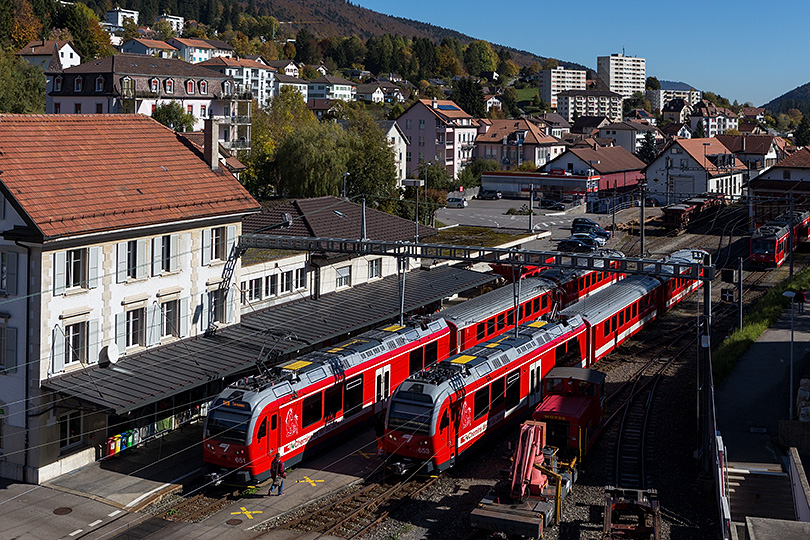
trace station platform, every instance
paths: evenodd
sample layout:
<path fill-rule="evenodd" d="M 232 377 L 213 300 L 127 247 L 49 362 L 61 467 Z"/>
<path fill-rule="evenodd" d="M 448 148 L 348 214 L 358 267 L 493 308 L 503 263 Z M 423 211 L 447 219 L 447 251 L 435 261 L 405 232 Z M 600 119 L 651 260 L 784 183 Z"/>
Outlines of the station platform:
<path fill-rule="evenodd" d="M 250 538 L 307 538 L 291 531 L 255 531 L 257 526 L 362 481 L 384 465 L 376 453 L 376 440 L 371 429 L 347 434 L 330 449 L 288 469 L 282 496 L 268 494 L 270 481 L 257 485 L 257 492 L 243 497 L 199 523 L 171 522 L 136 512 L 172 493 L 200 485 L 204 470 L 201 451 L 202 424 L 198 423 L 168 434 L 162 439 L 107 460 L 100 461 L 55 479 L 39 488 L 85 498 L 128 512 L 126 528 L 116 538 L 146 538 L 155 533 L 162 539 L 201 538 L 240 540 Z"/>

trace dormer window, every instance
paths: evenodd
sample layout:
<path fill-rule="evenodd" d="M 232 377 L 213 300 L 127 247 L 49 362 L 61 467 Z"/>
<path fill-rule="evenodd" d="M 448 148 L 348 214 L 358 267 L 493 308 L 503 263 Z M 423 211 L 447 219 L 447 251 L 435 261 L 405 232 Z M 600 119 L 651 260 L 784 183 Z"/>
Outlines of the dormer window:
<path fill-rule="evenodd" d="M 194 81 L 189 79 L 186 83 L 186 93 L 189 94 L 194 94 Z"/>
<path fill-rule="evenodd" d="M 165 92 L 168 94 L 173 94 L 174 90 L 174 84 L 172 79 L 167 79 L 165 82 Z"/>
<path fill-rule="evenodd" d="M 98 92 L 102 92 L 104 87 L 104 77 L 100 75 L 96 78 L 95 83 L 95 91 Z"/>
<path fill-rule="evenodd" d="M 199 84 L 199 92 L 204 95 L 208 93 L 208 88 L 207 81 L 200 81 Z"/>
<path fill-rule="evenodd" d="M 225 95 L 230 94 L 232 90 L 231 87 L 231 83 L 228 81 L 227 81 L 223 83 L 223 91 Z"/>
<path fill-rule="evenodd" d="M 150 80 L 150 91 L 153 93 L 158 93 L 159 91 L 159 82 L 157 78 L 154 78 Z"/>
<path fill-rule="evenodd" d="M 54 91 L 57 92 L 61 92 L 62 90 L 63 79 L 61 75 L 60 76 L 56 76 L 54 79 Z"/>
<path fill-rule="evenodd" d="M 83 91 L 82 90 L 82 86 L 83 82 L 81 76 L 77 76 L 74 80 L 74 92 L 78 93 Z"/>

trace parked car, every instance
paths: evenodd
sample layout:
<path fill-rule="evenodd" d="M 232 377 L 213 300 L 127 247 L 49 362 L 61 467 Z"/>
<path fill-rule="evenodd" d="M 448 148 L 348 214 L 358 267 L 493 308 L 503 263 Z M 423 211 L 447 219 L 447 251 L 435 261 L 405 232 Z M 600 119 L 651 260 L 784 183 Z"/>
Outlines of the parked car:
<path fill-rule="evenodd" d="M 497 200 L 502 198 L 502 193 L 498 191 L 490 190 L 480 190 L 477 196 L 478 199 Z"/>
<path fill-rule="evenodd" d="M 449 208 L 464 208 L 468 206 L 468 203 L 466 199 L 459 197 L 448 197 L 446 205 Z"/>
<path fill-rule="evenodd" d="M 597 247 L 602 247 L 607 243 L 607 239 L 603 237 L 587 233 L 576 233 L 571 235 L 570 239 L 579 240 L 589 245 L 594 245 Z"/>
<path fill-rule="evenodd" d="M 560 241 L 557 247 L 557 251 L 564 252 L 572 252 L 587 253 L 595 251 L 598 248 L 595 246 L 591 246 L 579 240 L 571 239 Z"/>
<path fill-rule="evenodd" d="M 572 222 L 572 226 L 583 225 L 596 226 L 600 226 L 598 223 L 588 218 L 578 217 L 579 218 L 575 218 Z"/>
<path fill-rule="evenodd" d="M 610 239 L 612 235 L 610 231 L 608 231 L 597 225 L 577 225 L 572 228 L 572 234 L 583 233 L 589 234 L 602 237 L 606 239 Z"/>
<path fill-rule="evenodd" d="M 565 210 L 565 206 L 562 202 L 555 201 L 548 199 L 541 199 L 539 205 L 541 209 L 548 209 L 561 211 Z"/>

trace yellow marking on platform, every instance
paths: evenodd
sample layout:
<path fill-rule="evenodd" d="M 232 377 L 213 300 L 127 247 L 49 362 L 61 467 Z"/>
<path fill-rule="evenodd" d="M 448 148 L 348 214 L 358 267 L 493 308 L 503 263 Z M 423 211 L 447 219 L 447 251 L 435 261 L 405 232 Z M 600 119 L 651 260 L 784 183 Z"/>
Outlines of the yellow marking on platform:
<path fill-rule="evenodd" d="M 527 326 L 538 328 L 545 326 L 547 323 L 547 321 L 538 320 L 531 323 Z"/>
<path fill-rule="evenodd" d="M 370 458 L 375 457 L 378 455 L 375 453 L 370 453 L 359 451 L 358 451 L 351 455 L 354 455 L 363 457 L 367 459 L 372 459 Z"/>
<path fill-rule="evenodd" d="M 395 324 L 382 329 L 385 331 L 396 332 L 406 327 L 404 326 Z"/>
<path fill-rule="evenodd" d="M 463 355 L 451 360 L 451 363 L 460 364 L 465 364 L 472 360 L 476 358 L 476 356 L 467 355 Z"/>
<path fill-rule="evenodd" d="M 297 370 L 307 366 L 311 364 L 311 362 L 300 360 L 294 362 L 284 366 L 282 366 L 282 369 L 295 370 Z"/>
<path fill-rule="evenodd" d="M 317 482 L 318 483 L 322 483 L 325 481 L 323 480 L 313 480 L 311 479 L 307 476 L 305 476 L 303 480 L 296 480 L 295 484 L 296 483 L 304 483 L 304 482 L 308 483 L 312 486 L 315 487 Z"/>
<path fill-rule="evenodd" d="M 244 507 L 240 507 L 242 511 L 238 512 L 231 512 L 231 515 L 236 515 L 243 514 L 247 516 L 247 518 L 251 520 L 254 519 L 253 514 L 255 514 L 264 513 L 261 511 L 249 511 Z"/>

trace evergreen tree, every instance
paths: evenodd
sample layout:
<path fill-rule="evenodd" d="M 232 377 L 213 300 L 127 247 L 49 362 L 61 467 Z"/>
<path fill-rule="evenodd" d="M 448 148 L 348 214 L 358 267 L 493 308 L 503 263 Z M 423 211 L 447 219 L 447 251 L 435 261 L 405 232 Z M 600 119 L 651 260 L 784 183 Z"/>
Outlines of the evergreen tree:
<path fill-rule="evenodd" d="M 802 147 L 810 145 L 810 117 L 804 116 L 800 122 L 793 135 L 793 141 L 796 146 Z"/>
<path fill-rule="evenodd" d="M 0 113 L 28 114 L 45 112 L 45 78 L 41 69 L 30 64 L 21 58 L 16 56 L 12 50 L 0 50 Z"/>
<path fill-rule="evenodd" d="M 703 124 L 703 121 L 699 121 L 694 131 L 693 130 L 692 138 L 695 139 L 701 138 L 705 138 L 705 132 Z"/>
<path fill-rule="evenodd" d="M 645 135 L 641 148 L 639 150 L 638 155 L 639 159 L 647 163 L 653 162 L 657 154 L 657 146 L 652 132 L 648 131 Z"/>
<path fill-rule="evenodd" d="M 454 85 L 451 93 L 450 98 L 466 112 L 476 118 L 483 118 L 486 114 L 486 108 L 483 91 L 481 84 L 471 77 L 465 77 L 458 80 Z"/>

